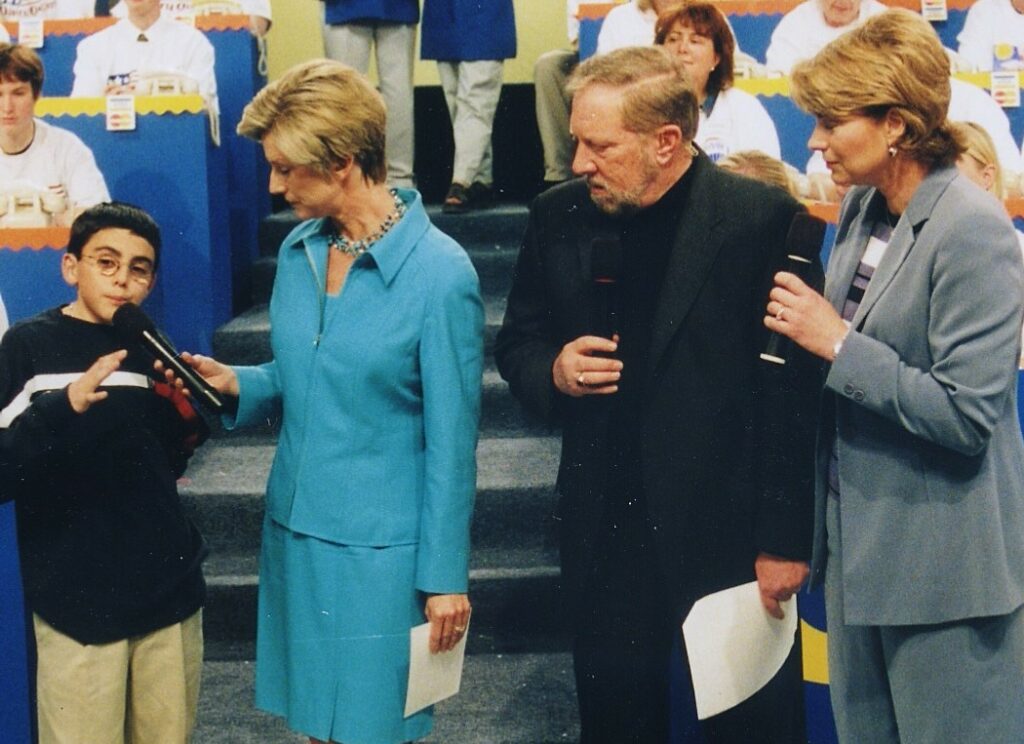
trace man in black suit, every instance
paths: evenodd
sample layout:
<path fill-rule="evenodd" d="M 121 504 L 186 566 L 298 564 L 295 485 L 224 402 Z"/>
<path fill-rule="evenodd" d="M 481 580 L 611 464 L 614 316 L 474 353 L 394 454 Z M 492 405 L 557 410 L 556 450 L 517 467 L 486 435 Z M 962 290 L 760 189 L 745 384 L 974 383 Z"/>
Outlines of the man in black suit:
<path fill-rule="evenodd" d="M 557 484 L 563 582 L 573 620 L 574 658 L 583 742 L 659 744 L 668 740 L 668 671 L 671 650 L 683 617 L 701 595 L 757 579 L 765 611 L 780 616 L 779 603 L 797 591 L 806 577 L 812 517 L 813 436 L 818 366 L 804 354 L 779 367 L 759 360 L 767 336 L 762 321 L 772 274 L 782 264 L 787 230 L 800 205 L 781 190 L 721 171 L 692 144 L 698 118 L 697 101 L 677 63 L 657 48 L 631 48 L 588 60 L 573 74 L 571 129 L 578 144 L 572 169 L 580 178 L 546 191 L 533 204 L 496 350 L 499 370 L 523 405 L 563 426 L 563 448 Z M 797 650 L 769 686 L 732 710 L 703 723 L 703 734 L 712 741 L 781 743 L 805 741 Z M 614 339 L 595 335 L 607 322 L 607 305 L 592 282 L 592 251 L 609 243 L 621 245 L 622 260 L 615 287 L 619 311 Z"/>

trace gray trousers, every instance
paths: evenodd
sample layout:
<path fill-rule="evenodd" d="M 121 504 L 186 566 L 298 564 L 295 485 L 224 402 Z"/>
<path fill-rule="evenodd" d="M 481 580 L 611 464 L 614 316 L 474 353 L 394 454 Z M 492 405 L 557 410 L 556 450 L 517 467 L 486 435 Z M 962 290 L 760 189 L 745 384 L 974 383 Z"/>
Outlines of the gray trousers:
<path fill-rule="evenodd" d="M 358 24 L 324 25 L 325 50 L 328 57 L 347 64 L 365 74 L 368 72 L 371 48 L 375 47 L 375 58 L 381 93 L 387 108 L 386 137 L 386 152 L 388 168 L 388 180 L 391 185 L 410 188 L 414 186 L 414 97 L 413 69 L 416 32 L 415 24 Z"/>
<path fill-rule="evenodd" d="M 452 182 L 468 186 L 476 181 L 490 186 L 493 182 L 493 167 L 491 137 L 494 119 L 501 91 L 504 65 L 503 60 L 482 60 L 453 62 L 437 61 L 438 70 L 451 120 L 455 147 Z"/>
<path fill-rule="evenodd" d="M 564 89 L 568 78 L 579 62 L 579 53 L 569 50 L 554 50 L 540 55 L 534 66 L 534 77 L 536 118 L 544 155 L 544 180 L 555 182 L 572 179 L 571 165 L 574 154 L 574 149 L 569 127 L 571 99 Z"/>
<path fill-rule="evenodd" d="M 825 590 L 828 631 L 828 660 L 831 696 L 839 740 L 842 744 L 998 744 L 1024 743 L 1024 607 L 1004 616 L 975 618 L 933 625 L 883 626 L 859 626 L 843 624 L 842 551 L 840 536 L 841 498 L 829 498 L 826 521 L 829 553 Z"/>

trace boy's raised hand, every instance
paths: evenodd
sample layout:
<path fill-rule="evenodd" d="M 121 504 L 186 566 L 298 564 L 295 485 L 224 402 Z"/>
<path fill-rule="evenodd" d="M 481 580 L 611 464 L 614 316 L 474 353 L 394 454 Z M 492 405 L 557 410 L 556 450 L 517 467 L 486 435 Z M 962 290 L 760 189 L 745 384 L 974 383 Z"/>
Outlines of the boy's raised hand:
<path fill-rule="evenodd" d="M 83 413 L 95 403 L 107 397 L 108 392 L 96 390 L 110 374 L 118 369 L 127 354 L 127 350 L 119 350 L 109 354 L 99 357 L 82 376 L 68 386 L 67 393 L 70 404 L 76 413 Z"/>

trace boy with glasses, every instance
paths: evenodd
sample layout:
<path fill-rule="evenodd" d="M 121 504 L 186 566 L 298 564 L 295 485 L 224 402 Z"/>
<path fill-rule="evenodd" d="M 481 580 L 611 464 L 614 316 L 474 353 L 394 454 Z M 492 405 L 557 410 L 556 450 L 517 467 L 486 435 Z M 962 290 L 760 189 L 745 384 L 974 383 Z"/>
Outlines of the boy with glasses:
<path fill-rule="evenodd" d="M 148 213 L 124 203 L 103 203 L 90 208 L 75 220 L 60 270 L 66 282 L 77 289 L 74 301 L 12 326 L 0 344 L 0 498 L 15 498 L 26 603 L 32 612 L 38 655 L 38 715 L 40 744 L 77 741 L 186 742 L 194 725 L 202 657 L 201 607 L 206 596 L 201 563 L 207 552 L 201 537 L 184 512 L 175 486 L 193 450 L 209 432 L 188 401 L 153 370 L 152 360 L 137 343 L 126 348 L 111 323 L 114 312 L 126 302 L 141 304 L 152 289 L 159 261 L 160 231 Z"/>

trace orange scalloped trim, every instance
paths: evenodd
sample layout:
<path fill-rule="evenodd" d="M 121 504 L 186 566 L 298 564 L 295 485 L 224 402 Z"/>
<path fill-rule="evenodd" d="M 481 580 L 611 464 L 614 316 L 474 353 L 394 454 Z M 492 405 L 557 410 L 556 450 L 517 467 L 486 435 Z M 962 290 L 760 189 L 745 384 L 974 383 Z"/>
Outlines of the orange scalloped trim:
<path fill-rule="evenodd" d="M 785 14 L 804 0 L 716 0 L 715 4 L 725 15 L 756 15 Z M 619 3 L 613 2 L 581 3 L 577 15 L 579 19 L 593 20 L 602 18 Z M 921 5 L 920 0 L 883 0 L 884 4 L 893 7 L 901 7 L 920 13 Z M 948 10 L 968 10 L 975 0 L 947 0 Z"/>
<path fill-rule="evenodd" d="M 46 228 L 0 228 L 0 250 L 11 250 L 16 251 L 23 250 L 52 250 L 61 251 L 65 249 L 69 240 L 70 229 L 66 227 L 50 227 Z"/>
<path fill-rule="evenodd" d="M 58 20 L 44 20 L 44 36 L 91 35 L 117 22 L 118 18 L 108 17 Z M 214 15 L 197 16 L 195 25 L 197 29 L 205 32 L 212 31 L 247 30 L 249 26 L 249 19 L 248 15 L 230 14 Z M 18 26 L 17 21 L 5 21 L 3 24 L 12 38 L 17 36 Z"/>
<path fill-rule="evenodd" d="M 99 116 L 106 114 L 106 99 L 89 97 L 81 98 L 59 97 L 39 98 L 35 107 L 35 115 L 40 116 L 60 117 L 65 116 Z M 205 109 L 203 98 L 196 94 L 173 96 L 136 96 L 136 114 L 141 115 L 179 115 L 185 113 L 202 113 Z"/>

